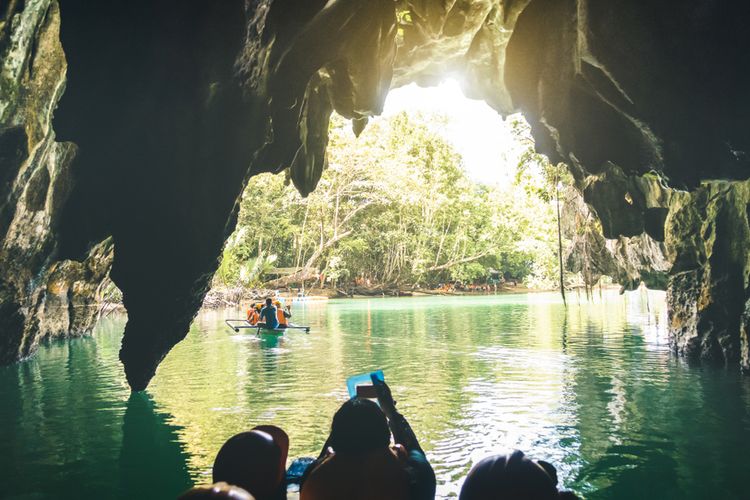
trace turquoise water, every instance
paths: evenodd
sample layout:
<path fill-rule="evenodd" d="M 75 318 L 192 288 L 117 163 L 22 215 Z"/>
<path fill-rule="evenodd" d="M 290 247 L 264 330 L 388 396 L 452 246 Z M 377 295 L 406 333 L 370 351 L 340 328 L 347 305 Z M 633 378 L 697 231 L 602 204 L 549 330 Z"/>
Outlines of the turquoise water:
<path fill-rule="evenodd" d="M 670 355 L 666 341 L 664 294 L 636 292 L 621 297 L 609 292 L 589 303 L 570 303 L 566 311 L 556 294 L 354 300 L 294 305 L 295 322 L 312 325 L 312 333 L 292 332 L 280 339 L 262 339 L 226 329 L 222 319 L 239 314 L 233 311 L 201 312 L 187 337 L 165 358 L 147 392 L 131 396 L 117 358 L 125 316 L 105 318 L 91 337 L 47 345 L 30 361 L 0 369 L 0 498 L 169 498 L 197 482 L 208 482 L 214 454 L 227 437 L 260 423 L 274 423 L 286 429 L 292 438 L 290 456 L 316 455 L 326 437 L 332 414 L 346 397 L 345 378 L 373 368 L 382 368 L 401 409 L 413 426 L 436 470 L 439 498 L 455 497 L 471 464 L 489 454 L 519 450 L 554 463 L 564 484 L 589 498 L 748 498 L 746 481 L 750 466 L 750 379 L 734 371 L 691 367 Z"/>

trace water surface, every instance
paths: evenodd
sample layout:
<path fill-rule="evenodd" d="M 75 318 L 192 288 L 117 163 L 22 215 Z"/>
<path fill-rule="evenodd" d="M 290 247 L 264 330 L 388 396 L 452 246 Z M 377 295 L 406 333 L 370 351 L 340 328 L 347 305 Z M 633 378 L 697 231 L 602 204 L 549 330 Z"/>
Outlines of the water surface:
<path fill-rule="evenodd" d="M 91 337 L 45 345 L 33 360 L 0 369 L 0 456 L 1 498 L 170 498 L 194 483 L 209 482 L 211 463 L 222 442 L 235 433 L 261 423 L 273 423 L 287 430 L 291 438 L 290 456 L 316 455 L 326 438 L 332 414 L 346 398 L 345 378 L 375 368 L 383 369 L 400 408 L 412 424 L 437 472 L 439 498 L 455 497 L 470 466 L 486 455 L 519 449 L 554 463 L 564 484 L 589 498 L 747 498 L 746 478 L 750 467 L 750 379 L 734 371 L 690 367 L 670 355 L 666 342 L 664 294 L 637 292 L 621 297 L 607 292 L 590 303 L 571 303 L 566 310 L 556 294 L 352 300 L 294 305 L 295 321 L 312 326 L 312 333 L 292 332 L 280 339 L 233 333 L 222 321 L 234 311 L 201 312 L 186 339 L 165 358 L 147 392 L 131 396 L 117 357 L 125 316 L 105 318 Z"/>

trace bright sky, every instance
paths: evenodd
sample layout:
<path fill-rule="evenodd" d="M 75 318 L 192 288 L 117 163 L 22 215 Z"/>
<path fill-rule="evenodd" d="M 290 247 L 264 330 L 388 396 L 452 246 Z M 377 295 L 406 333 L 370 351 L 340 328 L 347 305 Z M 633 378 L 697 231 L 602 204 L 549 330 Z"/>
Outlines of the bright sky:
<path fill-rule="evenodd" d="M 438 86 L 425 88 L 413 84 L 392 90 L 388 93 L 383 116 L 391 116 L 404 111 L 410 114 L 420 112 L 428 114 L 436 113 L 444 115 L 449 121 L 443 129 L 446 137 L 463 157 L 467 172 L 472 179 L 488 184 L 505 183 L 514 173 L 518 156 L 517 152 L 519 147 L 511 131 L 510 122 L 506 123 L 501 116 L 483 101 L 465 98 L 456 80 L 446 80 Z"/>

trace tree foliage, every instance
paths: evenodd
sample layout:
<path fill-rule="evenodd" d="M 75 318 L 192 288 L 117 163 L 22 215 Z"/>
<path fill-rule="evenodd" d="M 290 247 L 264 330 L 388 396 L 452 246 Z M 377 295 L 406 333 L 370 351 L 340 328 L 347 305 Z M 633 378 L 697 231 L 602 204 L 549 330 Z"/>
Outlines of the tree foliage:
<path fill-rule="evenodd" d="M 281 175 L 265 174 L 252 178 L 243 196 L 237 230 L 227 243 L 216 281 L 225 284 L 255 285 L 268 278 L 270 267 L 297 268 L 297 278 L 324 275 L 331 284 L 360 280 L 371 283 L 404 286 L 426 286 L 453 281 L 484 283 L 492 270 L 536 286 L 551 286 L 555 281 L 557 239 L 555 214 L 551 196 L 553 167 L 534 151 L 527 128 L 518 127 L 521 151 L 515 180 L 504 186 L 488 186 L 467 177 L 460 155 L 435 127 L 436 117 L 412 117 L 402 114 L 375 121 L 356 139 L 342 118 L 332 119 L 327 167 L 315 192 L 303 199 Z"/>

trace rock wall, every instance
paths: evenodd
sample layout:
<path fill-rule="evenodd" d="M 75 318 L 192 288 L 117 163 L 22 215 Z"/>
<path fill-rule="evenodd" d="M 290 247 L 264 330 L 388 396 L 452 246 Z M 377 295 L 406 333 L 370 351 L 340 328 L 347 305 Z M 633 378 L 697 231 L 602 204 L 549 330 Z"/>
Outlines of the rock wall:
<path fill-rule="evenodd" d="M 245 87 L 236 65 L 248 33 L 244 1 L 168 0 L 118 0 L 112 1 L 62 0 L 60 37 L 68 60 L 67 90 L 56 112 L 54 124 L 59 137 L 75 142 L 81 150 L 72 168 L 76 183 L 60 226 L 61 254 L 78 259 L 89 245 L 111 235 L 115 249 L 111 278 L 122 292 L 128 319 L 120 355 L 130 385 L 137 391 L 146 387 L 160 361 L 185 335 L 208 289 L 225 241 L 234 228 L 238 198 L 249 175 L 249 164 L 266 135 L 264 109 L 256 91 Z M 264 9 L 264 2 L 252 2 L 253 14 Z"/>
<path fill-rule="evenodd" d="M 97 296 L 101 282 L 107 275 L 112 257 L 112 245 L 107 241 L 87 249 L 79 260 L 61 260 L 58 256 L 58 230 L 62 209 L 70 194 L 72 179 L 70 169 L 77 152 L 75 144 L 55 141 L 55 134 L 51 126 L 52 112 L 65 87 L 66 62 L 59 39 L 60 12 L 57 2 L 48 0 L 10 2 L 5 8 L 0 26 L 0 168 L 0 334 L 0 363 L 7 363 L 33 355 L 41 339 L 79 335 L 90 331 L 98 315 Z"/>
<path fill-rule="evenodd" d="M 656 239 L 645 233 L 634 236 L 621 236 L 611 239 L 605 238 L 600 219 L 594 210 L 585 202 L 582 194 L 574 188 L 564 195 L 563 232 L 572 240 L 565 256 L 565 264 L 568 271 L 581 273 L 586 285 L 593 286 L 604 276 L 608 276 L 621 285 L 621 292 L 636 290 L 642 283 L 650 289 L 666 290 L 671 263 L 666 256 L 666 247 L 663 241 Z"/>
<path fill-rule="evenodd" d="M 663 242 L 675 263 L 669 285 L 675 348 L 691 356 L 728 362 L 747 357 L 747 314 L 725 293 L 742 288 L 721 255 L 736 263 L 747 242 L 737 230 L 744 184 L 700 184 L 711 179 L 745 180 L 750 174 L 750 134 L 744 125 L 750 121 L 750 6 L 742 1 L 668 0 L 397 0 L 128 0 L 92 1 L 11 0 L 0 6 L 0 49 L 3 56 L 0 113 L 0 230 L 3 240 L 0 282 L 0 359 L 8 361 L 28 355 L 45 331 L 72 334 L 90 326 L 75 306 L 94 294 L 112 259 L 111 277 L 122 291 L 129 318 L 120 355 L 132 388 L 143 389 L 168 351 L 183 338 L 206 293 L 224 242 L 236 224 L 237 200 L 250 174 L 285 171 L 303 195 L 314 189 L 325 166 L 328 120 L 333 109 L 350 119 L 357 134 L 382 109 L 388 89 L 413 81 L 426 85 L 457 74 L 467 95 L 485 100 L 502 114 L 522 110 L 531 125 L 538 150 L 569 165 L 585 201 L 598 217 L 605 238 L 619 241 L 609 254 L 619 276 L 631 286 L 645 278 L 643 264 L 665 266 L 652 258 Z M 52 132 L 49 118 L 59 99 Z M 51 311 L 68 309 L 67 320 Z"/>
<path fill-rule="evenodd" d="M 676 194 L 666 225 L 668 257 L 672 263 L 668 296 L 671 343 L 674 350 L 692 360 L 707 360 L 731 366 L 739 362 L 744 371 L 750 370 L 750 349 L 748 345 L 748 325 L 750 290 L 750 181 L 738 182 L 715 181 L 705 183 L 692 192 Z"/>

